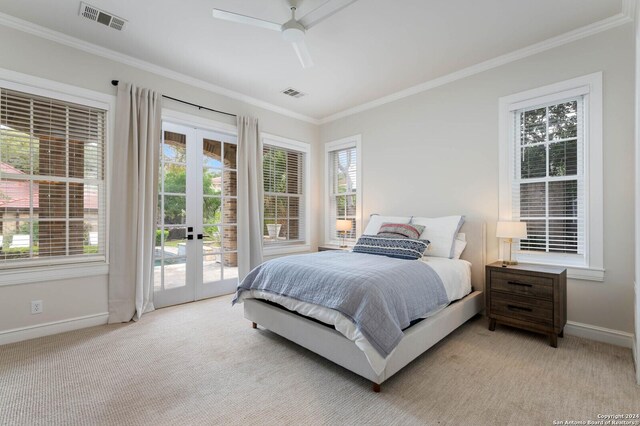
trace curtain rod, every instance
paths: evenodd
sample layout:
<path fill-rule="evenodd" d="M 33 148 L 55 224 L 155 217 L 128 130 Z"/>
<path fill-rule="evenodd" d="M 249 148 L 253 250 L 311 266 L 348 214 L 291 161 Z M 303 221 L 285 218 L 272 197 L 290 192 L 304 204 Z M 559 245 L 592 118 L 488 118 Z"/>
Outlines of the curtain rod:
<path fill-rule="evenodd" d="M 168 99 L 195 107 L 201 110 L 207 110 L 213 112 L 230 116 L 235 117 L 238 115 L 210 108 L 179 99 L 172 97 L 164 95 L 162 95 L 162 97 Z M 119 82 L 119 80 L 112 80 L 111 83 L 114 86 L 118 86 Z"/>

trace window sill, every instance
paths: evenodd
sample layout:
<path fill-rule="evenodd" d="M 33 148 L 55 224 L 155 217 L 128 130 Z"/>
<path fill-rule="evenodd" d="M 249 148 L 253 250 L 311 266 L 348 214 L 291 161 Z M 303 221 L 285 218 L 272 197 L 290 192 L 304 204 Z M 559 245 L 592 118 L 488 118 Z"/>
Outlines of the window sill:
<path fill-rule="evenodd" d="M 310 245 L 306 244 L 298 244 L 300 245 L 292 244 L 287 245 L 275 246 L 267 246 L 263 247 L 263 255 L 268 256 L 282 255 L 286 254 L 304 252 L 309 252 L 311 249 Z"/>
<path fill-rule="evenodd" d="M 571 279 L 591 281 L 604 282 L 604 278 L 605 270 L 603 269 L 583 267 L 567 267 L 567 276 Z"/>
<path fill-rule="evenodd" d="M 103 261 L 90 264 L 82 264 L 47 266 L 23 268 L 16 268 L 8 270 L 0 270 L 0 287 L 5 286 L 24 284 L 74 278 L 89 277 L 93 276 L 106 275 L 109 273 L 109 265 Z"/>
<path fill-rule="evenodd" d="M 595 268 L 575 266 L 571 266 L 548 262 L 537 262 L 520 259 L 519 262 L 523 264 L 531 264 L 549 266 L 565 267 L 567 270 L 567 278 L 571 279 L 589 281 L 604 282 L 604 278 L 605 270 L 601 268 Z"/>

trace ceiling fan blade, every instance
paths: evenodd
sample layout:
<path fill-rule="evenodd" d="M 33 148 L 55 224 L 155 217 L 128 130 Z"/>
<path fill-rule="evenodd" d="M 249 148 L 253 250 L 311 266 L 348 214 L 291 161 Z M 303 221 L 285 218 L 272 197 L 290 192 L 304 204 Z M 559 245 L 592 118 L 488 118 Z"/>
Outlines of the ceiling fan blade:
<path fill-rule="evenodd" d="M 311 56 L 303 39 L 300 41 L 292 44 L 293 47 L 300 61 L 303 68 L 309 68 L 314 66 Z"/>
<path fill-rule="evenodd" d="M 353 3 L 358 0 L 329 0 L 320 6 L 299 19 L 298 22 L 308 29 Z"/>
<path fill-rule="evenodd" d="M 233 22 L 247 24 L 263 28 L 280 32 L 283 27 L 279 24 L 243 15 L 214 8 L 212 12 L 213 17 L 215 18 Z"/>

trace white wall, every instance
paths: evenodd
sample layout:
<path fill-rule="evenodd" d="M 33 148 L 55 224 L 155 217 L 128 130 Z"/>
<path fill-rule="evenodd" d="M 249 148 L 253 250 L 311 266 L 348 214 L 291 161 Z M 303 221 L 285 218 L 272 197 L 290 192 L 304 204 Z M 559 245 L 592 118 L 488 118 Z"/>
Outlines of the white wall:
<path fill-rule="evenodd" d="M 157 90 L 168 95 L 221 110 L 259 117 L 261 131 L 312 144 L 313 155 L 317 155 L 319 134 L 318 126 L 172 80 L 151 73 L 14 30 L 0 26 L 0 68 L 19 72 L 109 94 L 115 94 L 115 89 L 110 83 L 112 79 L 126 81 Z M 0 342 L 9 335 L 5 331 L 41 324 L 94 315 L 107 312 L 107 276 L 101 276 L 39 283 L 4 286 L 0 282 Z M 199 110 L 167 100 L 165 107 L 188 113 L 201 115 L 218 121 L 235 124 L 234 118 Z M 311 213 L 312 224 L 318 222 L 320 200 L 313 190 Z M 42 299 L 44 303 L 44 314 L 30 315 L 30 300 Z M 314 161 L 310 175 L 313 184 L 319 181 L 321 166 Z M 310 240 L 312 249 L 317 246 L 317 231 L 313 225 Z"/>
<path fill-rule="evenodd" d="M 488 260 L 498 259 L 498 241 L 493 237 L 498 216 L 498 101 L 500 97 L 603 70 L 604 92 L 605 282 L 568 281 L 568 316 L 571 321 L 632 333 L 634 328 L 633 309 L 633 240 L 634 196 L 631 184 L 634 172 L 633 148 L 634 62 L 634 40 L 632 24 L 623 26 L 388 104 L 320 126 L 321 140 L 327 142 L 356 134 L 362 134 L 363 211 L 365 219 L 372 213 L 428 216 L 458 214 L 485 218 L 488 230 Z"/>

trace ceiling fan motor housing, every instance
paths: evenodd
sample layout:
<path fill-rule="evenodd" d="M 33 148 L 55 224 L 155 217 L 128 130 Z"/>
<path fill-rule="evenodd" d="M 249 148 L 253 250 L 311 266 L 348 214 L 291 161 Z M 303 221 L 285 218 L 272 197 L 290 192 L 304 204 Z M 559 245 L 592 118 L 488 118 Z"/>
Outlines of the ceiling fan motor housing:
<path fill-rule="evenodd" d="M 293 19 L 282 25 L 282 36 L 287 42 L 295 43 L 303 40 L 305 33 L 305 27 Z"/>

